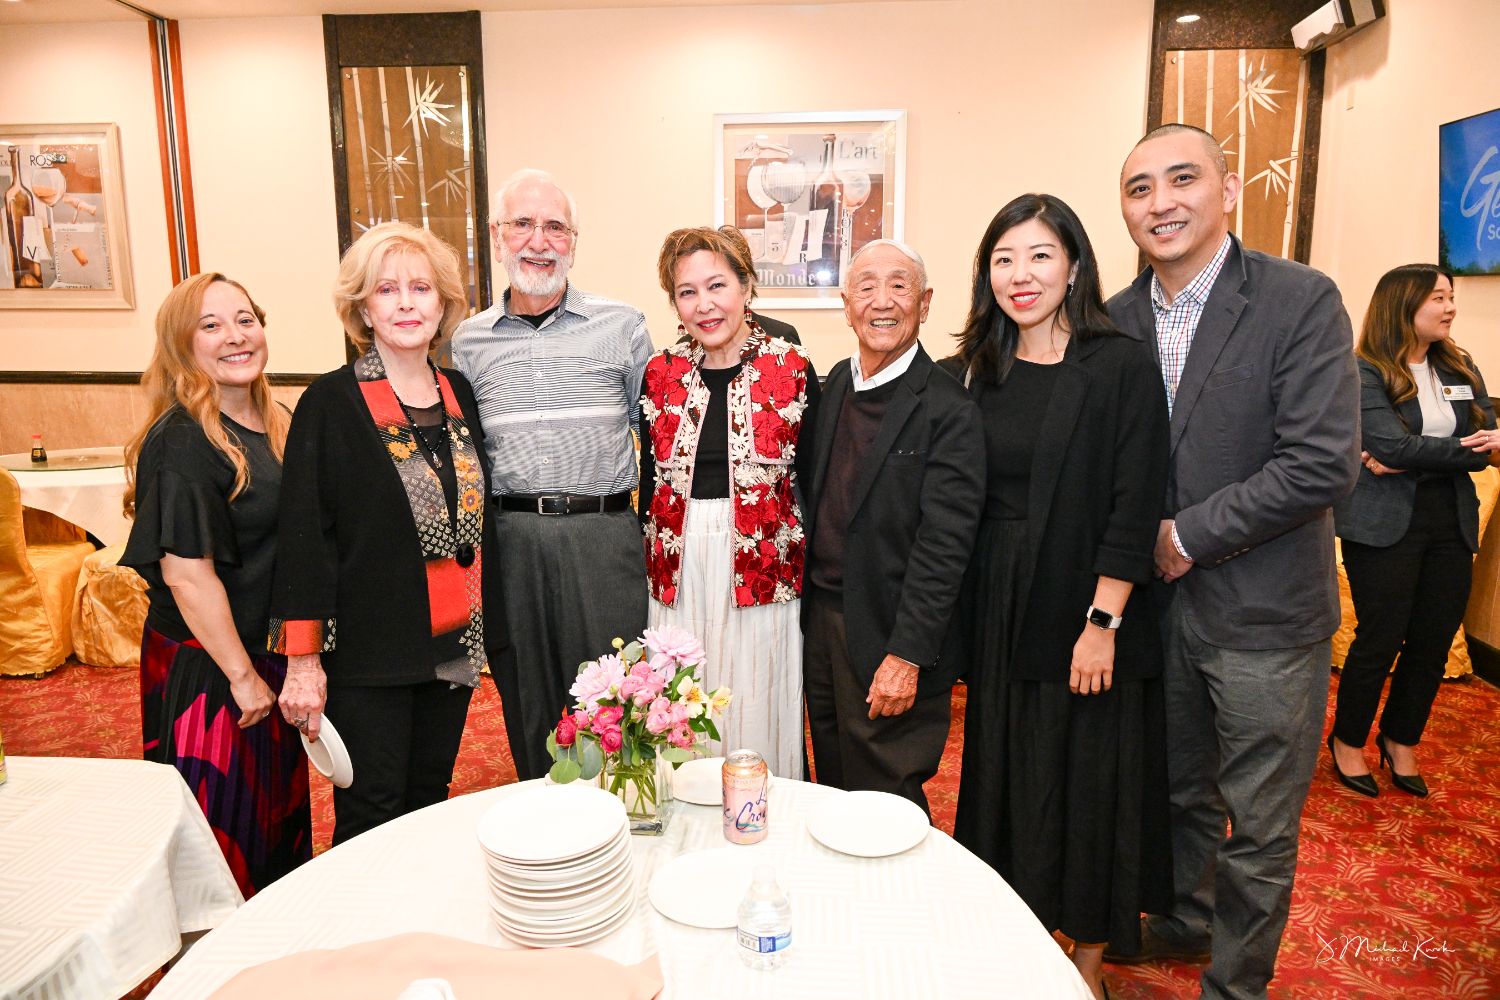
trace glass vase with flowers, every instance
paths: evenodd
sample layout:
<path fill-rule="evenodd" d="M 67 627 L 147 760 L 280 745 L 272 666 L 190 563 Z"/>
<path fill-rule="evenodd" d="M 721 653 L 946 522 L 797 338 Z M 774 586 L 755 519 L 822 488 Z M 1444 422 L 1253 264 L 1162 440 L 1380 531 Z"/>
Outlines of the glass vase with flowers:
<path fill-rule="evenodd" d="M 710 692 L 703 689 L 700 671 L 706 658 L 702 644 L 690 631 L 669 625 L 660 629 L 647 629 L 640 638 L 627 644 L 615 638 L 613 652 L 579 665 L 578 676 L 569 693 L 575 700 L 547 738 L 547 749 L 554 762 L 549 777 L 558 784 L 590 779 L 620 798 L 628 811 L 632 834 L 658 835 L 664 832 L 672 811 L 671 777 L 674 767 L 696 756 L 700 743 L 720 738 L 714 721 L 730 704 L 731 692 L 722 687 Z"/>

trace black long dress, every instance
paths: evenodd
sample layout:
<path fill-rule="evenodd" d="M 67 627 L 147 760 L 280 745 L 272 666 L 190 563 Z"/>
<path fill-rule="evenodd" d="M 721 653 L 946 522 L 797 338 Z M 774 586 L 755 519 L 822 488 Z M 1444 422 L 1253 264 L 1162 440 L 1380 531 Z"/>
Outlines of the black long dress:
<path fill-rule="evenodd" d="M 1027 679 L 1011 675 L 1011 651 L 1022 621 L 1026 568 L 1049 560 L 1028 532 L 1028 497 L 1041 415 L 1046 413 L 1060 367 L 1017 360 L 1003 387 L 990 384 L 978 395 L 985 433 L 989 474 L 986 509 L 958 610 L 970 652 L 961 783 L 954 838 L 992 866 L 1018 893 L 1045 926 L 1084 943 L 1110 942 L 1129 951 L 1137 947 L 1140 912 L 1164 912 L 1170 903 L 1171 875 L 1170 838 L 1145 836 L 1154 816 L 1167 816 L 1163 700 L 1160 678 L 1116 681 L 1110 691 L 1088 696 L 1072 695 L 1065 681 Z"/>
<path fill-rule="evenodd" d="M 202 807 L 244 896 L 248 897 L 311 857 L 311 826 L 307 767 L 298 732 L 276 711 L 245 730 L 236 725 L 243 711 L 233 700 L 228 679 L 192 634 L 160 573 L 160 558 L 168 553 L 184 558 L 211 558 L 226 593 L 237 632 L 254 668 L 275 695 L 285 680 L 286 658 L 265 652 L 282 470 L 265 436 L 221 415 L 222 426 L 242 444 L 250 469 L 250 485 L 232 500 L 234 469 L 187 413 L 176 407 L 159 418 L 143 444 L 136 469 L 136 516 L 121 564 L 133 567 L 148 583 L 149 610 L 142 639 L 141 682 L 143 753 L 145 759 L 175 766 Z"/>

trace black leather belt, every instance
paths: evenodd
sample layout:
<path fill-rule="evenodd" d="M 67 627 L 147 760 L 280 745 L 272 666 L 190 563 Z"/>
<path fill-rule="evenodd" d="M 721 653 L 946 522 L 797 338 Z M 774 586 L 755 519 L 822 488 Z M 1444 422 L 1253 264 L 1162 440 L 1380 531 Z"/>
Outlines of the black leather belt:
<path fill-rule="evenodd" d="M 495 501 L 502 510 L 528 512 L 550 516 L 559 516 L 576 514 L 617 512 L 629 509 L 632 494 L 628 491 L 615 494 L 600 496 L 565 494 L 542 494 L 530 495 L 514 494 L 499 496 Z"/>

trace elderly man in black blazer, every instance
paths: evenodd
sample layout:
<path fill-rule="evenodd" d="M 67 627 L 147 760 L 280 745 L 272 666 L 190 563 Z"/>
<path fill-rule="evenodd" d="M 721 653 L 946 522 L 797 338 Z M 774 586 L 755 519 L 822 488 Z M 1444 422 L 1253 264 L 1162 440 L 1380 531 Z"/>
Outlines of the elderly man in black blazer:
<path fill-rule="evenodd" d="M 1162 619 L 1176 898 L 1171 913 L 1147 922 L 1142 954 L 1106 959 L 1212 959 L 1201 980 L 1203 997 L 1265 998 L 1288 913 L 1302 811 L 1314 768 L 1328 694 L 1331 636 L 1339 624 L 1330 506 L 1351 490 L 1359 465 L 1359 413 L 1350 324 L 1337 289 L 1327 277 L 1302 265 L 1244 248 L 1227 227 L 1241 187 L 1212 135 L 1190 126 L 1168 125 L 1148 133 L 1128 156 L 1121 175 L 1122 215 L 1150 267 L 1107 305 L 1118 326 L 1146 337 L 1161 368 L 1170 410 L 1170 475 L 1155 555 Z"/>
<path fill-rule="evenodd" d="M 927 809 L 922 784 L 936 773 L 949 728 L 951 690 L 959 662 L 950 625 L 985 497 L 985 453 L 978 409 L 956 380 L 937 368 L 916 340 L 932 297 L 921 258 L 904 244 L 882 239 L 863 246 L 850 261 L 843 293 L 845 315 L 859 342 L 858 354 L 834 367 L 827 380 L 813 438 L 814 455 L 804 508 L 809 545 L 804 594 L 804 681 L 818 782 L 853 790 L 878 790 L 903 795 Z"/>

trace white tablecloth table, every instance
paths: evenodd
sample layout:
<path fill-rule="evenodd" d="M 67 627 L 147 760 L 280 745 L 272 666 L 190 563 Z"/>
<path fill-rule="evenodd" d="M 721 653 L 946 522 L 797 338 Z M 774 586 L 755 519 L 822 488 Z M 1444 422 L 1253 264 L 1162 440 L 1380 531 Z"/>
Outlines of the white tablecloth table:
<path fill-rule="evenodd" d="M 182 933 L 211 929 L 242 904 L 242 898 L 208 823 L 178 772 L 169 766 L 137 760 L 7 757 L 8 782 L 0 787 L 0 997 L 4 1000 L 115 1000 L 180 952 Z"/>
<path fill-rule="evenodd" d="M 719 809 L 680 803 L 664 838 L 633 837 L 638 890 L 636 913 L 629 925 L 589 949 L 627 964 L 659 952 L 668 997 L 723 1000 L 817 997 L 821 1000 L 1032 998 L 1087 1000 L 1089 992 L 1069 961 L 1015 893 L 980 860 L 935 828 L 919 846 L 899 856 L 865 860 L 833 852 L 810 838 L 803 817 L 825 798 L 846 794 L 823 786 L 776 779 L 771 801 L 771 832 L 765 843 L 743 849 L 764 853 L 794 901 L 793 945 L 786 966 L 768 974 L 741 966 L 733 929 L 704 931 L 662 918 L 646 898 L 650 876 L 681 852 L 724 846 Z M 264 890 L 191 949 L 152 993 L 152 1000 L 201 1000 L 243 968 L 303 950 L 339 947 L 407 932 L 428 931 L 500 947 L 514 947 L 490 922 L 485 862 L 474 831 L 486 809 L 521 786 L 513 785 L 454 798 L 384 825 L 327 852 Z"/>
<path fill-rule="evenodd" d="M 22 505 L 48 512 L 84 528 L 106 545 L 122 543 L 128 538 L 131 523 L 123 514 L 122 501 L 126 483 L 123 465 L 96 469 L 43 471 L 12 471 L 19 485 Z M 87 449 L 90 454 L 121 451 L 116 449 Z"/>

